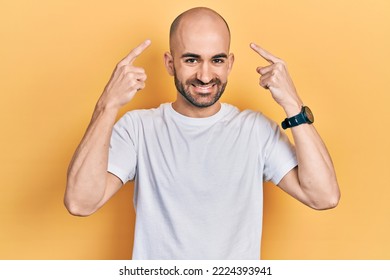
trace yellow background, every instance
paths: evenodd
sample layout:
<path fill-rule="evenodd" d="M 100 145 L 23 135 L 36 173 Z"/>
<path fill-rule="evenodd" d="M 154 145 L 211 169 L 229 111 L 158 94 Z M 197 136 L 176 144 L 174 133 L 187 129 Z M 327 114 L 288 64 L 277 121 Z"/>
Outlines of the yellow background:
<path fill-rule="evenodd" d="M 0 259 L 127 259 L 131 257 L 134 221 L 132 198 L 133 187 L 130 183 L 96 214 L 87 218 L 77 218 L 68 214 L 62 203 L 68 163 L 87 126 L 95 104 L 117 62 L 144 39 L 151 38 L 152 46 L 134 63 L 145 68 L 148 75 L 147 88 L 122 110 L 153 107 L 175 99 L 175 88 L 163 65 L 163 54 L 168 48 L 168 31 L 170 23 L 180 12 L 195 6 L 208 6 L 220 12 L 229 23 L 232 33 L 232 50 L 235 54 L 236 60 L 223 101 L 232 103 L 243 109 L 248 108 L 261 111 L 279 122 L 284 118 L 283 112 L 273 101 L 268 92 L 260 88 L 255 67 L 267 64 L 247 46 L 252 40 L 287 61 L 291 75 L 302 98 L 315 114 L 317 127 L 332 154 L 342 193 L 340 204 L 335 210 L 317 212 L 302 205 L 272 185 L 265 185 L 265 207 L 262 255 L 263 259 L 390 259 L 390 228 L 389 139 L 390 115 L 388 109 L 390 101 L 390 4 L 388 0 L 364 1 L 317 0 L 277 1 L 138 1 L 15 0 L 0 2 L 0 85 L 1 99 L 0 120 L 1 124 L 0 213 Z"/>

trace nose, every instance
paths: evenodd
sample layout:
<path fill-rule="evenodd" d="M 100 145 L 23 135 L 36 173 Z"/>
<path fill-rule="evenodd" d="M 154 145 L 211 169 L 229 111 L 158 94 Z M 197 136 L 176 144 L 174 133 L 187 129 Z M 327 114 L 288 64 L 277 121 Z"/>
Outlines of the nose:
<path fill-rule="evenodd" d="M 204 62 L 199 67 L 197 73 L 197 79 L 204 83 L 204 84 L 208 84 L 213 78 L 212 68 L 208 63 Z"/>

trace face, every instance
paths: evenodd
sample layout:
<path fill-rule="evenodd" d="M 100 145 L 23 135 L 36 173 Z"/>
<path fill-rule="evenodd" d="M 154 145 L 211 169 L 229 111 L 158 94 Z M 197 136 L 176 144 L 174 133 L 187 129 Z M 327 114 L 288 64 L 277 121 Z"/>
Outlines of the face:
<path fill-rule="evenodd" d="M 199 79 L 195 74 L 184 81 L 179 79 L 175 67 L 174 69 L 174 77 L 175 85 L 177 90 L 185 100 L 194 106 L 200 108 L 205 107 L 209 107 L 215 104 L 219 100 L 223 93 L 227 84 L 227 81 L 223 82 L 221 80 L 218 76 L 213 77 L 212 79 L 207 81 Z M 186 63 L 198 63 L 193 58 L 189 58 Z M 225 63 L 223 62 L 213 62 L 216 63 Z"/>
<path fill-rule="evenodd" d="M 189 28 L 185 25 L 178 29 L 177 35 L 171 44 L 171 53 L 165 53 L 165 62 L 169 73 L 174 76 L 175 84 L 177 90 L 182 101 L 199 108 L 209 107 L 215 104 L 222 95 L 227 84 L 227 79 L 231 69 L 234 59 L 233 54 L 229 54 L 229 35 L 225 25 L 219 23 L 209 24 L 203 24 L 201 20 L 198 24 L 191 24 Z"/>

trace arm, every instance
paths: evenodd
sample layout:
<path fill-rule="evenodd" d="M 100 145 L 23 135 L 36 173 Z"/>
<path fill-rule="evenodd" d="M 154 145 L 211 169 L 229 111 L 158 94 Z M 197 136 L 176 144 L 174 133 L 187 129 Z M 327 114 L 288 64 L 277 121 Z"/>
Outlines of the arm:
<path fill-rule="evenodd" d="M 119 109 L 133 98 L 137 91 L 145 87 L 146 74 L 142 68 L 134 67 L 132 64 L 137 56 L 141 54 L 151 43 L 148 39 L 133 50 L 121 61 L 117 65 L 109 81 L 97 103 L 90 123 L 71 161 L 68 169 L 66 190 L 64 200 L 66 207 L 71 214 L 81 216 L 86 216 L 92 214 L 102 206 L 119 190 L 122 185 L 121 180 L 111 173 L 107 172 L 109 147 L 112 132 Z"/>
<path fill-rule="evenodd" d="M 304 124 L 291 128 L 296 150 L 298 166 L 285 175 L 278 185 L 289 194 L 310 207 L 316 209 L 328 209 L 337 206 L 340 198 L 340 193 L 335 172 L 331 158 L 324 143 L 315 128 L 313 124 Z M 297 93 L 293 83 L 288 73 L 286 65 L 284 61 L 274 56 L 255 44 L 251 44 L 251 48 L 271 64 L 264 67 L 258 67 L 257 72 L 261 75 L 259 85 L 270 90 L 273 98 L 285 111 L 287 117 L 291 117 L 299 113 L 303 104 Z"/>

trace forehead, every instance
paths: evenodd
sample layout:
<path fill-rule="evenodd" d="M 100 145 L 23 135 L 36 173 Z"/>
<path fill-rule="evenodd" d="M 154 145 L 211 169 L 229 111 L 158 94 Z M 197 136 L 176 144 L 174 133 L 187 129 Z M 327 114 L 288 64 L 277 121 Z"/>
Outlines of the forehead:
<path fill-rule="evenodd" d="M 222 20 L 214 18 L 192 17 L 193 18 L 183 19 L 176 31 L 171 42 L 171 51 L 179 55 L 183 53 L 192 53 L 204 56 L 212 56 L 218 53 L 229 53 L 230 35 L 225 23 Z"/>

